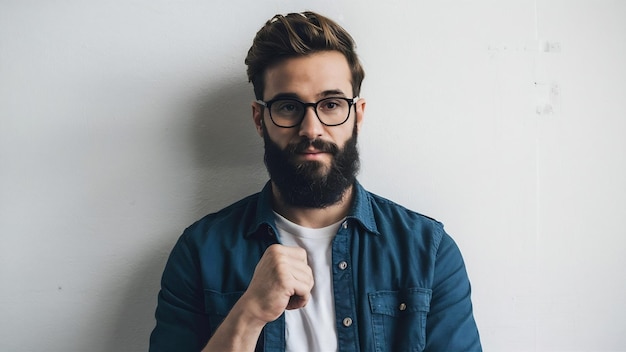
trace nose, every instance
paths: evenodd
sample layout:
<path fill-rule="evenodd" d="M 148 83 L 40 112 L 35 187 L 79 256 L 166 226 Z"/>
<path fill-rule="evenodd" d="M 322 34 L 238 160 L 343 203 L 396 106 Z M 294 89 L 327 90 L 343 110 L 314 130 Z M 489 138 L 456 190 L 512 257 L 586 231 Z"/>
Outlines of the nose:
<path fill-rule="evenodd" d="M 299 136 L 308 138 L 310 140 L 316 139 L 322 135 L 324 130 L 324 126 L 323 125 L 317 116 L 313 106 L 308 106 L 305 111 L 305 115 L 299 127 Z"/>

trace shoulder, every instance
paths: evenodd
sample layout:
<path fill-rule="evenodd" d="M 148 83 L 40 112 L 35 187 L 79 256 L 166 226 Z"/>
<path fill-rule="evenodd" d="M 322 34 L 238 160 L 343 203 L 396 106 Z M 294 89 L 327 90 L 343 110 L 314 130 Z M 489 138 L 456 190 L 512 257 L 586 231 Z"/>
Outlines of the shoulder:
<path fill-rule="evenodd" d="M 439 221 L 431 217 L 424 214 L 408 208 L 389 199 L 368 191 L 366 193 L 372 206 L 372 210 L 375 215 L 388 217 L 397 220 L 408 221 L 411 225 L 415 225 L 417 223 L 439 228 L 443 228 L 443 224 Z"/>
<path fill-rule="evenodd" d="M 416 240 L 423 243 L 429 243 L 431 250 L 436 251 L 442 241 L 446 241 L 450 238 L 445 232 L 443 223 L 431 217 L 408 208 L 389 199 L 368 191 L 364 191 L 371 207 L 371 213 L 377 228 L 381 235 L 393 237 L 408 240 Z"/>
<path fill-rule="evenodd" d="M 435 219 L 431 217 L 410 209 L 389 199 L 368 191 L 366 191 L 372 205 L 376 207 L 378 210 L 390 213 L 406 216 L 410 218 L 431 223 L 435 223 L 441 225 L 441 223 Z"/>

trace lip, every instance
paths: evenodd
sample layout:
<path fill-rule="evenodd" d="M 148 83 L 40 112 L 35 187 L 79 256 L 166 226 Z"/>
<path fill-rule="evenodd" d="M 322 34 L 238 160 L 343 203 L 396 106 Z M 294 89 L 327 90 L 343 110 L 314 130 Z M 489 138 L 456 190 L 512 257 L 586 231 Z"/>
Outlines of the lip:
<path fill-rule="evenodd" d="M 325 153 L 325 152 L 318 150 L 306 150 L 301 153 L 303 154 L 314 154 Z"/>
<path fill-rule="evenodd" d="M 315 154 L 326 153 L 325 151 L 318 149 L 317 149 L 313 147 L 310 147 L 306 149 L 301 151 L 300 154 Z"/>
<path fill-rule="evenodd" d="M 329 154 L 329 153 L 323 151 L 317 150 L 306 150 L 298 154 L 302 157 L 307 160 L 317 160 Z"/>

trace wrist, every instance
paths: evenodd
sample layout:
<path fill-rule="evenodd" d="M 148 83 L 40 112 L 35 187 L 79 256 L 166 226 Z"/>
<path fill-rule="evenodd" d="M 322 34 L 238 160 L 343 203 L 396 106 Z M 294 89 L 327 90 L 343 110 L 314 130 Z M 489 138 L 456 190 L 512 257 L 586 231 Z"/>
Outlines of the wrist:
<path fill-rule="evenodd" d="M 263 308 L 258 304 L 256 304 L 254 299 L 247 296 L 244 292 L 244 294 L 233 307 L 228 316 L 232 315 L 239 324 L 251 330 L 262 330 L 265 325 L 272 320 L 267 318 L 263 312 Z"/>

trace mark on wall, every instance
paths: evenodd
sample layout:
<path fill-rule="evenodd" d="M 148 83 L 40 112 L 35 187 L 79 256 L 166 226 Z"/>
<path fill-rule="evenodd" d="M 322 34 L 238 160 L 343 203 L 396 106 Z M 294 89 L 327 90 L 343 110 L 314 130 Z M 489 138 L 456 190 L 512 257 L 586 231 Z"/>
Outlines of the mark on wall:
<path fill-rule="evenodd" d="M 536 102 L 536 111 L 535 109 L 537 115 L 546 115 L 555 114 L 560 111 L 561 102 L 561 89 L 558 83 L 553 82 L 551 83 L 547 83 L 535 82 Z"/>

